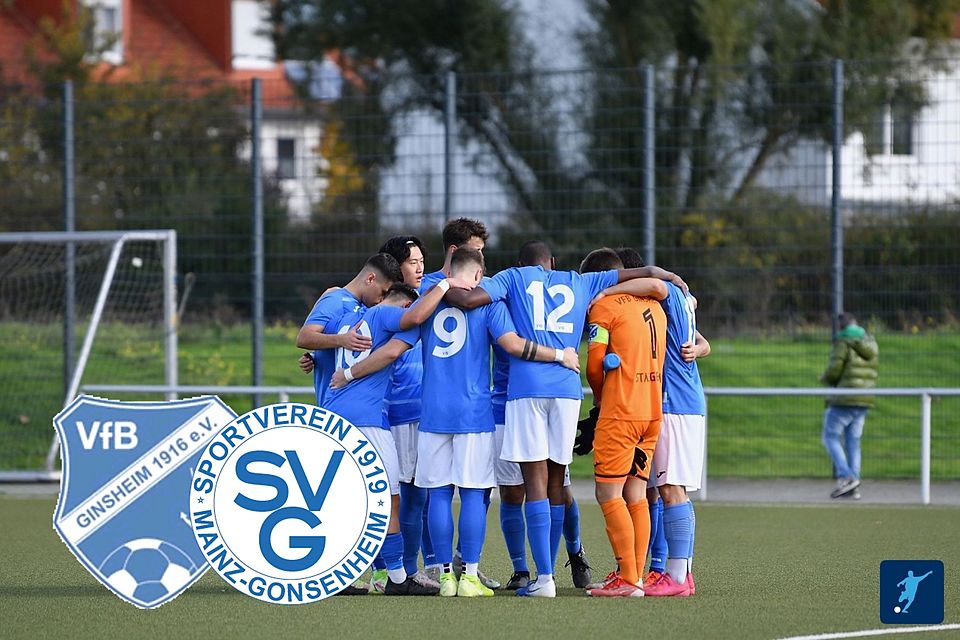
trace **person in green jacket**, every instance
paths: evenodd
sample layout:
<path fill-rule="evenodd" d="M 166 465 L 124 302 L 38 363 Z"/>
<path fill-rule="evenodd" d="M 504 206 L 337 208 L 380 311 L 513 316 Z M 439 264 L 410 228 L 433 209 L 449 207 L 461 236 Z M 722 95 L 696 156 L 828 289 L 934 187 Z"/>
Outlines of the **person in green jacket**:
<path fill-rule="evenodd" d="M 832 460 L 837 476 L 837 486 L 830 494 L 831 498 L 851 497 L 859 499 L 861 457 L 860 442 L 867 413 L 874 403 L 874 397 L 870 395 L 844 395 L 827 397 L 823 424 L 823 443 Z M 857 324 L 856 318 L 852 314 L 844 313 L 838 317 L 840 330 L 835 336 L 828 366 L 820 381 L 832 387 L 845 388 L 875 388 L 878 372 L 879 352 L 876 340 Z"/>

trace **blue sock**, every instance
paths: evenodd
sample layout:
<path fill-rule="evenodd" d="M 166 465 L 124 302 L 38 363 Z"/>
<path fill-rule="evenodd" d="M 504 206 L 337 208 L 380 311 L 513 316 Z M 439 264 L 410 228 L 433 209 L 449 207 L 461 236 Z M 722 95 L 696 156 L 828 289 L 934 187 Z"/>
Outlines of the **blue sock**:
<path fill-rule="evenodd" d="M 402 534 L 398 532 L 387 535 L 381 549 L 382 556 L 388 570 L 403 569 L 403 561 L 402 557 L 403 551 L 403 545 Z"/>
<path fill-rule="evenodd" d="M 668 548 L 668 560 L 686 560 L 692 545 L 692 509 L 689 501 L 682 504 L 665 507 L 663 513 L 663 526 Z"/>
<path fill-rule="evenodd" d="M 553 565 L 551 564 L 550 545 L 551 517 L 549 501 L 545 498 L 532 502 L 528 500 L 525 504 L 524 509 L 528 538 L 532 554 L 538 575 L 553 575 Z"/>
<path fill-rule="evenodd" d="M 405 571 L 409 575 L 415 574 L 418 569 L 418 557 L 422 538 L 423 518 L 423 511 L 427 494 L 427 489 L 418 487 L 411 483 L 400 483 L 400 499 L 399 522 L 404 541 L 403 554 L 403 562 Z"/>
<path fill-rule="evenodd" d="M 650 557 L 650 570 L 661 573 L 665 572 L 668 549 L 663 524 L 663 511 L 664 507 L 662 499 L 658 498 L 656 502 L 650 505 L 649 508 L 651 523 L 651 531 L 649 548 L 648 553 Z"/>
<path fill-rule="evenodd" d="M 550 547 L 552 563 L 551 566 L 555 566 L 559 547 L 560 540 L 563 534 L 565 509 L 565 505 L 556 505 L 550 504 L 550 511 L 551 524 L 550 533 Z"/>
<path fill-rule="evenodd" d="M 428 489 L 430 497 L 428 511 L 430 533 L 437 562 L 441 564 L 452 564 L 453 548 L 453 521 L 451 507 L 453 492 L 453 485 L 448 485 L 441 487 Z"/>
<path fill-rule="evenodd" d="M 500 501 L 500 517 L 501 527 L 506 545 L 513 567 L 514 572 L 529 572 L 526 555 L 525 527 L 522 504 L 513 504 Z"/>
<path fill-rule="evenodd" d="M 579 552 L 581 548 L 580 533 L 580 514 L 578 505 L 575 499 L 571 503 L 565 507 L 563 526 L 563 534 L 568 554 L 575 554 Z"/>
<path fill-rule="evenodd" d="M 424 505 L 422 517 L 422 530 L 421 549 L 425 566 L 429 566 L 437 564 L 436 556 L 434 552 L 429 530 L 428 512 L 429 508 L 429 491 L 428 489 L 427 498 Z"/>
<path fill-rule="evenodd" d="M 459 538 L 461 542 L 463 563 L 478 563 L 485 535 L 486 517 L 486 507 L 484 503 L 484 489 L 459 488 L 461 503 L 458 528 Z"/>
<path fill-rule="evenodd" d="M 387 568 L 386 562 L 384 560 L 382 554 L 382 548 L 381 552 L 375 557 L 373 562 L 373 566 L 375 570 L 383 570 Z"/>
<path fill-rule="evenodd" d="M 695 533 L 696 527 L 696 521 L 695 512 L 692 501 L 688 502 L 690 512 L 691 526 L 690 545 L 689 550 L 687 556 L 691 561 L 694 555 Z"/>

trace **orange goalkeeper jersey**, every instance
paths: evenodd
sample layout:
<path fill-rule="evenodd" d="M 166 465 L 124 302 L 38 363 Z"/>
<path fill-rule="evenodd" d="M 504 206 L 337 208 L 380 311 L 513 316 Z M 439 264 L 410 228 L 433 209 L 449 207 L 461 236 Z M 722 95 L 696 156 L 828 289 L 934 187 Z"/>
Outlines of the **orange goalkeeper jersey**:
<path fill-rule="evenodd" d="M 659 302 L 652 298 L 641 298 L 631 295 L 617 295 L 603 298 L 593 306 L 588 315 L 589 331 L 588 380 L 595 393 L 600 392 L 600 417 L 624 420 L 654 420 L 662 417 L 662 375 L 666 344 L 666 316 Z M 604 373 L 602 369 L 602 361 L 605 353 L 616 353 L 620 359 L 620 367 Z"/>

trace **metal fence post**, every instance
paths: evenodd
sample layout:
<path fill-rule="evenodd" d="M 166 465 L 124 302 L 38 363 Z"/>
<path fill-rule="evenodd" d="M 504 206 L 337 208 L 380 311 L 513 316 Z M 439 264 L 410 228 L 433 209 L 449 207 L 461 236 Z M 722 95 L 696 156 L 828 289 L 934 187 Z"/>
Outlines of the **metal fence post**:
<path fill-rule="evenodd" d="M 651 265 L 655 264 L 655 237 L 656 233 L 655 214 L 655 80 L 653 64 L 644 64 L 642 70 L 644 91 L 643 100 L 643 145 L 644 149 L 643 158 L 643 193 L 644 257 L 647 263 Z"/>
<path fill-rule="evenodd" d="M 252 385 L 261 387 L 263 379 L 264 285 L 264 220 L 261 153 L 262 95 L 260 78 L 253 78 L 251 88 L 251 161 L 252 195 L 252 298 L 251 319 L 252 341 Z M 261 396 L 258 392 L 252 395 L 253 407 L 260 406 Z"/>
<path fill-rule="evenodd" d="M 63 142 L 64 146 L 63 165 L 63 196 L 64 230 L 69 233 L 76 231 L 75 216 L 75 185 L 74 90 L 72 80 L 65 80 L 63 87 Z M 65 266 L 63 359 L 64 375 L 64 397 L 69 391 L 75 365 L 76 276 L 75 271 L 75 243 L 67 242 L 65 246 Z"/>
<path fill-rule="evenodd" d="M 844 100 L 843 96 L 844 78 L 843 60 L 835 59 L 832 64 L 833 96 L 832 167 L 831 204 L 831 237 L 832 259 L 831 273 L 832 295 L 832 309 L 834 333 L 839 329 L 837 316 L 844 311 L 843 272 L 843 253 L 844 233 L 841 209 L 842 193 L 841 170 L 844 123 Z"/>
<path fill-rule="evenodd" d="M 165 384 L 170 387 L 175 387 L 179 384 L 178 371 L 178 333 L 179 321 L 177 311 L 176 275 L 177 245 L 177 235 L 175 230 L 170 230 L 163 245 L 164 253 L 164 300 L 165 352 Z M 167 400 L 176 400 L 178 395 L 175 391 L 171 391 L 166 394 Z"/>
<path fill-rule="evenodd" d="M 930 485 L 931 465 L 931 395 L 924 392 L 921 396 L 921 502 L 925 505 L 929 505 L 931 500 L 931 489 Z"/>
<path fill-rule="evenodd" d="M 448 71 L 445 78 L 444 140 L 444 222 L 452 217 L 454 185 L 454 170 L 453 159 L 455 147 L 455 142 L 454 138 L 456 126 L 456 74 L 452 71 Z"/>

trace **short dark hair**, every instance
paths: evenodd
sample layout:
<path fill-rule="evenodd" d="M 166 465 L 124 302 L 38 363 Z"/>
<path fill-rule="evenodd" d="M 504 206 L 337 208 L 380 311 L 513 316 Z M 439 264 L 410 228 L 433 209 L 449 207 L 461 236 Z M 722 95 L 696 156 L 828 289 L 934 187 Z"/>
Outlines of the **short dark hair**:
<path fill-rule="evenodd" d="M 384 298 L 395 296 L 402 296 L 407 298 L 411 302 L 415 302 L 419 296 L 418 292 L 412 287 L 401 282 L 397 282 L 392 285 L 385 295 Z"/>
<path fill-rule="evenodd" d="M 403 281 L 403 277 L 398 262 L 394 257 L 387 253 L 378 253 L 367 260 L 364 265 L 364 269 L 370 269 L 374 270 L 381 276 L 387 280 L 394 283 Z"/>
<path fill-rule="evenodd" d="M 485 242 L 488 238 L 488 233 L 484 224 L 480 221 L 467 218 L 457 218 L 447 222 L 442 231 L 442 239 L 444 251 L 448 250 L 450 246 L 462 246 L 473 237 L 477 237 Z"/>
<path fill-rule="evenodd" d="M 552 252 L 549 246 L 546 242 L 539 240 L 533 240 L 525 243 L 521 246 L 519 254 L 519 264 L 522 266 L 532 266 L 549 262 L 552 257 Z"/>
<path fill-rule="evenodd" d="M 585 273 L 605 271 L 613 269 L 623 269 L 623 263 L 617 253 L 617 252 L 610 248 L 605 247 L 591 251 L 585 258 L 580 267 L 580 272 Z"/>
<path fill-rule="evenodd" d="M 483 255 L 480 251 L 466 246 L 461 246 L 454 251 L 451 257 L 450 268 L 454 270 L 458 269 L 460 266 L 473 263 L 483 269 L 485 266 Z"/>
<path fill-rule="evenodd" d="M 420 249 L 423 256 L 426 257 L 426 251 L 423 243 L 418 237 L 411 235 L 399 235 L 388 238 L 380 248 L 378 252 L 389 254 L 395 258 L 401 264 L 409 258 L 411 253 L 411 247 L 415 246 Z"/>
<path fill-rule="evenodd" d="M 621 247 L 615 250 L 625 269 L 634 268 L 638 268 L 646 266 L 645 262 L 639 251 L 631 247 Z"/>

